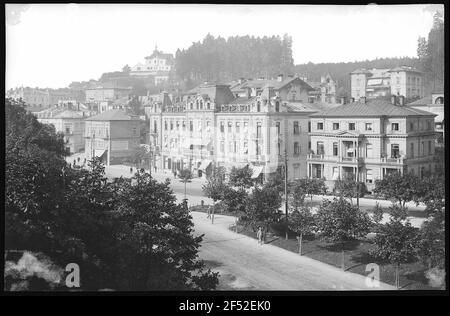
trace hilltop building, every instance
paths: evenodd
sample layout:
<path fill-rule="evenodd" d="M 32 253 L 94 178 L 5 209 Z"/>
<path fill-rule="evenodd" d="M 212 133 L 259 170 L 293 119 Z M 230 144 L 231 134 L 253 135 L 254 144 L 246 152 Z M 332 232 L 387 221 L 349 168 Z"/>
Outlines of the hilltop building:
<path fill-rule="evenodd" d="M 132 67 L 131 66 L 130 76 L 145 77 L 153 77 L 155 85 L 161 84 L 169 79 L 169 76 L 174 66 L 174 58 L 172 54 L 164 53 L 158 50 L 156 46 L 155 49 L 151 55 L 146 57 L 144 63 L 139 63 Z"/>

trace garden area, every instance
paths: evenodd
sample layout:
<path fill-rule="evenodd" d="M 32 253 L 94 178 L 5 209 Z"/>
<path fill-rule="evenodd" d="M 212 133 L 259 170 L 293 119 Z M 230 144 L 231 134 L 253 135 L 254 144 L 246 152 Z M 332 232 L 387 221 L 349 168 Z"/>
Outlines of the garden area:
<path fill-rule="evenodd" d="M 372 270 L 366 270 L 367 265 L 374 263 L 379 266 L 379 281 L 395 286 L 402 290 L 433 290 L 445 288 L 445 269 L 444 181 L 442 177 L 431 176 L 421 179 L 409 174 L 394 174 L 378 181 L 374 193 L 379 197 L 392 201 L 392 205 L 386 211 L 377 205 L 369 213 L 350 203 L 360 189 L 360 196 L 364 194 L 363 189 L 352 180 L 339 180 L 336 184 L 336 199 L 320 203 L 309 204 L 309 195 L 327 193 L 322 179 L 301 179 L 289 184 L 285 187 L 282 174 L 273 176 L 264 185 L 252 183 L 251 172 L 245 168 L 233 168 L 228 176 L 221 170 L 216 170 L 203 188 L 206 195 L 215 201 L 214 213 L 238 217 L 237 232 L 256 239 L 258 227 L 263 227 L 265 243 L 341 268 L 346 271 L 367 276 Z M 411 226 L 407 218 L 408 210 L 405 204 L 410 201 L 425 204 L 430 215 L 420 229 Z M 285 188 L 288 194 L 289 221 L 280 211 Z M 207 212 L 209 205 L 191 207 L 191 211 Z M 390 220 L 382 224 L 381 220 L 385 212 L 389 212 Z M 236 231 L 236 226 L 231 226 L 230 230 Z"/>

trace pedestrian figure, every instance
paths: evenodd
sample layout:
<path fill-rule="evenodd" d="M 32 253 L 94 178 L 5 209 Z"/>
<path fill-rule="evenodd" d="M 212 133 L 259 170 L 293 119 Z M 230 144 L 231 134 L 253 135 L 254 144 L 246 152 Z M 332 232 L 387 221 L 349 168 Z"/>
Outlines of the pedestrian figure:
<path fill-rule="evenodd" d="M 79 158 L 78 156 L 77 161 L 80 162 L 80 157 Z"/>
<path fill-rule="evenodd" d="M 207 209 L 207 219 L 210 219 L 211 217 L 211 207 L 210 205 Z"/>
<path fill-rule="evenodd" d="M 134 173 L 133 172 L 133 167 L 130 167 L 130 174 Z"/>
<path fill-rule="evenodd" d="M 74 158 L 73 162 L 73 166 L 77 165 L 76 164 L 76 160 Z"/>
<path fill-rule="evenodd" d="M 84 158 L 84 164 L 86 164 L 86 158 Z"/>
<path fill-rule="evenodd" d="M 261 246 L 263 243 L 263 232 L 261 227 L 259 225 L 257 233 L 258 242 Z"/>
<path fill-rule="evenodd" d="M 157 166 L 154 166 L 154 170 L 156 174 L 157 171 Z"/>

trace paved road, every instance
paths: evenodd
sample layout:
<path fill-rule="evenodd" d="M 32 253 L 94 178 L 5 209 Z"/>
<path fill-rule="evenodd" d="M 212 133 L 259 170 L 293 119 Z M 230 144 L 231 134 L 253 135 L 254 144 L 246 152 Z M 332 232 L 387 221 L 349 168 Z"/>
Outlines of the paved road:
<path fill-rule="evenodd" d="M 237 234 L 227 228 L 235 222 L 233 217 L 221 215 L 215 215 L 214 225 L 206 217 L 206 213 L 192 212 L 196 234 L 205 234 L 200 250 L 199 255 L 213 270 L 220 273 L 220 282 L 218 290 L 394 290 L 392 286 L 382 283 L 379 288 L 370 288 L 366 285 L 364 276 L 348 272 L 344 272 L 338 268 L 288 251 L 272 245 L 258 245 L 257 241 L 249 237 Z"/>

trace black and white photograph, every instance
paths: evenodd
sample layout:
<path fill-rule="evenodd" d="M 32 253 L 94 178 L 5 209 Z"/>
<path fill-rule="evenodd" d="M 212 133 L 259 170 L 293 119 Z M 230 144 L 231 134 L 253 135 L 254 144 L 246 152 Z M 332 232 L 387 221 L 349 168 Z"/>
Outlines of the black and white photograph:
<path fill-rule="evenodd" d="M 337 4 L 301 4 L 99 3 L 5 4 L 4 225 L 4 293 L 56 295 L 131 293 L 238 293 L 368 293 L 446 293 L 447 287 L 445 188 L 445 94 L 449 79 L 445 72 L 445 4 Z M 275 303 L 255 297 L 249 300 L 198 303 L 180 298 L 177 311 L 269 311 Z"/>

